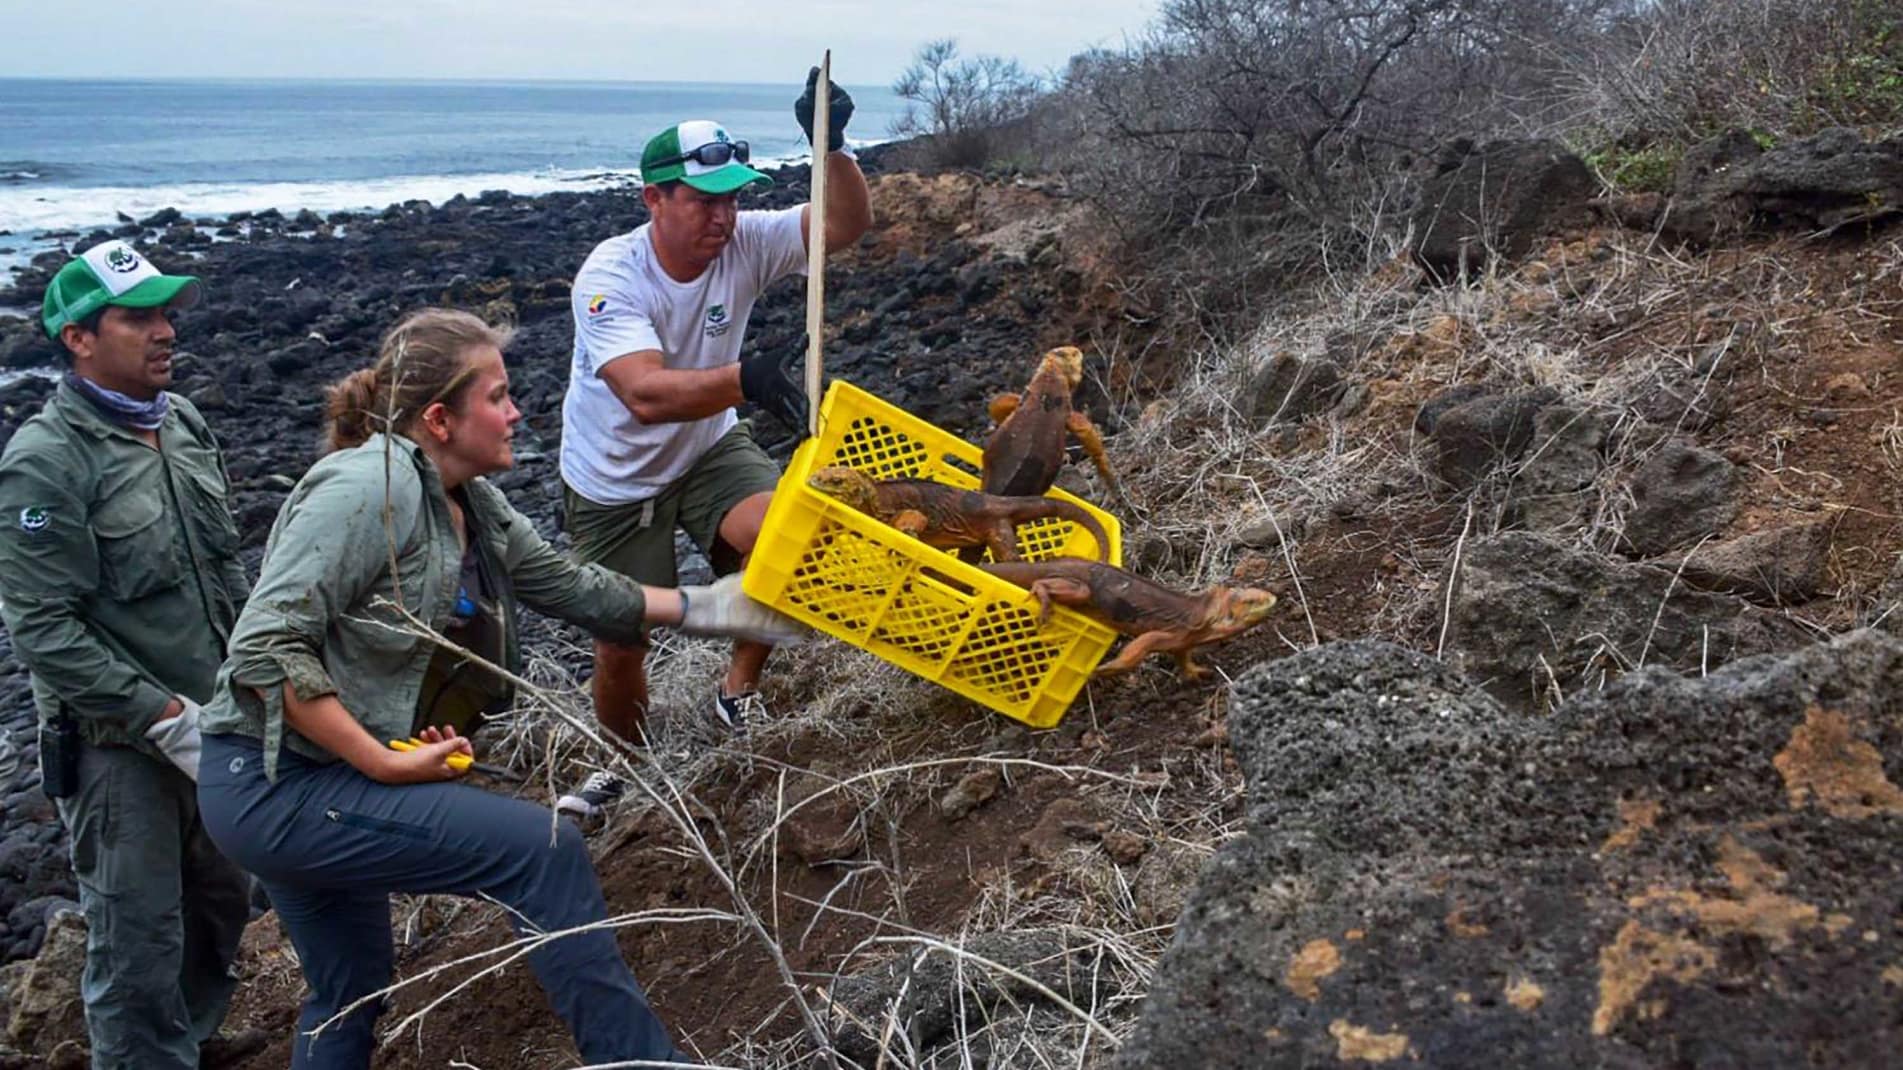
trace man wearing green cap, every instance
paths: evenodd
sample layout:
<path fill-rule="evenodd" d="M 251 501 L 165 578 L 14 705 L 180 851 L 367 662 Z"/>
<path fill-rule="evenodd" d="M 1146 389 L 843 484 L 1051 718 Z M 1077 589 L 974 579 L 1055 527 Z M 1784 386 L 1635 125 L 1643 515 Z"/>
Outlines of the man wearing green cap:
<path fill-rule="evenodd" d="M 94 246 L 65 265 L 48 285 L 42 311 L 44 329 L 69 353 L 69 369 L 48 405 L 18 429 L 0 455 L 0 616 L 28 673 L 41 722 L 42 782 L 65 824 L 89 934 L 82 986 L 94 1068 L 192 1070 L 218 1060 L 211 1049 L 235 983 L 230 971 L 248 914 L 247 877 L 212 846 L 198 815 L 195 785 L 199 747 L 198 702 L 210 700 L 230 629 L 247 594 L 221 452 L 191 403 L 164 390 L 172 380 L 174 333 L 170 313 L 200 299 L 198 279 L 163 274 L 124 241 Z"/>
<path fill-rule="evenodd" d="M 738 210 L 739 191 L 772 181 L 748 165 L 749 147 L 716 122 L 680 122 L 649 139 L 642 155 L 642 200 L 650 215 L 647 224 L 599 244 L 576 276 L 573 291 L 575 341 L 561 449 L 566 521 L 578 555 L 654 585 L 675 582 L 674 530 L 684 529 L 721 571 L 732 572 L 752 548 L 779 472 L 735 417 L 734 407 L 748 401 L 803 433 L 806 401 L 789 365 L 795 354 L 740 353 L 754 300 L 775 280 L 805 272 L 810 205 L 775 211 Z M 866 181 L 843 139 L 853 102 L 843 88 L 830 87 L 830 143 L 824 157 L 830 193 L 824 237 L 829 250 L 855 243 L 872 223 Z M 630 740 L 641 739 L 646 705 L 645 648 L 597 642 L 594 688 L 597 715 L 605 727 Z M 741 644 L 710 711 L 728 730 L 741 731 L 768 648 Z M 810 141 L 818 69 L 814 69 L 794 113 Z M 562 802 L 570 811 L 590 813 L 596 801 L 571 795 Z"/>

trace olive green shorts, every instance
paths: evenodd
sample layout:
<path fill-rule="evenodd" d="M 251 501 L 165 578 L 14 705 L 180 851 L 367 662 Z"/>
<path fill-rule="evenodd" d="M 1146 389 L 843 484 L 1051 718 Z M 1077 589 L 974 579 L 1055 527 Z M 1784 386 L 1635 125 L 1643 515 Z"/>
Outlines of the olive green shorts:
<path fill-rule="evenodd" d="M 780 469 L 753 440 L 747 421 L 742 421 L 718 440 L 687 473 L 652 498 L 636 503 L 605 505 L 591 501 L 564 484 L 564 523 L 577 558 L 585 563 L 596 563 L 648 585 L 669 587 L 677 585 L 674 531 L 682 528 L 722 575 L 739 570 L 747 548 L 732 547 L 718 537 L 718 527 L 729 511 L 750 496 L 776 489 Z"/>

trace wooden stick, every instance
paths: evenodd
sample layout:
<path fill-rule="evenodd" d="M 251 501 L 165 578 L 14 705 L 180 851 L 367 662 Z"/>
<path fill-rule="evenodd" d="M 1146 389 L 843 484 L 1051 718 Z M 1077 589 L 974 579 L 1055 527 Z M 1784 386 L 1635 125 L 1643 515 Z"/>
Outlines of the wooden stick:
<path fill-rule="evenodd" d="M 809 435 L 818 436 L 821 398 L 826 238 L 825 234 L 827 161 L 830 136 L 830 49 L 823 56 L 815 91 L 812 140 L 811 198 L 809 210 L 809 260 L 806 326 L 808 345 L 805 370 L 805 381 L 809 404 Z"/>

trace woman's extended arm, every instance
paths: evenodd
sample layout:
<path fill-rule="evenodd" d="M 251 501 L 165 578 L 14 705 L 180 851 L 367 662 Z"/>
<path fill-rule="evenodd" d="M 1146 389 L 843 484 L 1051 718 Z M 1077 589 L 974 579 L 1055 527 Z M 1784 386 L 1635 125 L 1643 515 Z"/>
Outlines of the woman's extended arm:
<path fill-rule="evenodd" d="M 519 601 L 536 611 L 583 626 L 597 636 L 611 641 L 638 642 L 643 624 L 678 627 L 689 634 L 709 634 L 773 644 L 797 643 L 811 636 L 810 628 L 747 598 L 740 589 L 740 578 L 733 574 L 704 587 L 661 588 L 642 585 L 598 565 L 578 565 L 549 546 L 526 517 L 511 507 L 499 490 L 482 480 L 468 484 L 471 501 L 482 495 L 484 516 L 502 527 L 505 561 Z"/>
<path fill-rule="evenodd" d="M 350 713 L 333 692 L 307 700 L 299 698 L 288 682 L 283 687 L 285 717 L 290 726 L 306 738 L 332 752 L 371 779 L 390 784 L 417 783 L 452 779 L 463 774 L 446 765 L 447 755 L 457 752 L 473 754 L 467 740 L 456 735 L 453 729 L 425 731 L 425 746 L 404 753 L 389 748 L 386 741 L 377 740 Z"/>

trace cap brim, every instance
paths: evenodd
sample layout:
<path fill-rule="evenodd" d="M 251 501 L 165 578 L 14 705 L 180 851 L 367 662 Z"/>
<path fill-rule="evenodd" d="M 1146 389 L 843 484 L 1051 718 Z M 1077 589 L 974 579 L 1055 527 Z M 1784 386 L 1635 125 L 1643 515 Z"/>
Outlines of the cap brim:
<path fill-rule="evenodd" d="M 684 175 L 680 180 L 689 186 L 706 193 L 717 194 L 731 193 L 754 184 L 773 185 L 773 179 L 743 164 L 731 163 L 715 171 L 697 175 Z"/>
<path fill-rule="evenodd" d="M 146 280 L 126 292 L 108 300 L 105 304 L 135 308 L 166 307 L 191 308 L 202 299 L 202 286 L 198 277 L 161 275 Z"/>

